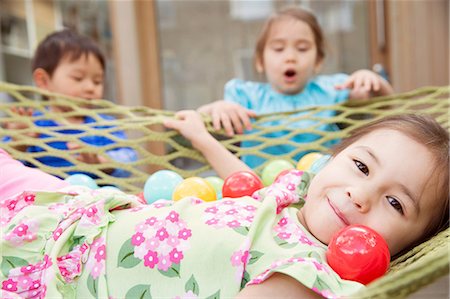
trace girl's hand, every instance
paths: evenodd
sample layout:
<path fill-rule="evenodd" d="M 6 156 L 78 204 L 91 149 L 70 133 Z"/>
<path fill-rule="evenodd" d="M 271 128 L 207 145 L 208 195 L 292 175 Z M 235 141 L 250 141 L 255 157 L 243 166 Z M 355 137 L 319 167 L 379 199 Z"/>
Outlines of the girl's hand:
<path fill-rule="evenodd" d="M 176 130 L 187 139 L 191 141 L 195 145 L 196 142 L 200 140 L 204 137 L 210 135 L 206 128 L 203 120 L 200 114 L 193 110 L 185 110 L 175 113 L 175 119 L 167 119 L 162 123 L 165 127 Z"/>
<path fill-rule="evenodd" d="M 377 96 L 388 95 L 394 92 L 391 86 L 387 81 L 377 74 L 369 70 L 358 70 L 351 75 L 343 84 L 336 85 L 335 88 L 339 90 L 346 89 L 351 89 L 349 99 L 365 99 L 369 98 L 374 95 Z"/>
<path fill-rule="evenodd" d="M 247 130 L 252 130 L 250 118 L 255 117 L 256 113 L 253 111 L 245 108 L 235 103 L 220 100 L 200 107 L 197 110 L 198 112 L 210 115 L 212 119 L 214 129 L 217 131 L 223 128 L 228 136 L 232 136 L 236 133 L 241 134 L 244 132 L 244 128 Z"/>
<path fill-rule="evenodd" d="M 29 128 L 29 125 L 25 122 L 15 121 L 12 121 L 4 123 L 3 127 L 6 129 L 11 130 L 20 130 Z M 11 110 L 12 113 L 22 116 L 25 116 L 32 117 L 33 113 L 33 108 L 19 107 L 12 107 Z M 25 135 L 32 138 L 38 138 L 40 133 L 30 132 Z"/>
<path fill-rule="evenodd" d="M 98 154 L 94 153 L 79 153 L 81 154 L 77 154 L 76 159 L 81 162 L 88 164 L 102 164 L 108 162 L 108 159 Z M 70 150 L 74 150 L 82 148 L 82 146 L 76 143 L 72 142 L 68 142 L 66 147 Z"/>

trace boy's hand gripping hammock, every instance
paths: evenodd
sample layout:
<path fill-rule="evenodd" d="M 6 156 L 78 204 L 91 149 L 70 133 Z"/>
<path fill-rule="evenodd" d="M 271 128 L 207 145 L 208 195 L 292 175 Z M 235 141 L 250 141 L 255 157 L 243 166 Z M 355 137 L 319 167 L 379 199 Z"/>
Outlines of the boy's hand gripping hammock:
<path fill-rule="evenodd" d="M 177 132 L 165 129 L 161 124 L 164 117 L 173 117 L 175 112 L 151 109 L 146 107 L 130 107 L 122 106 L 103 100 L 94 100 L 88 101 L 50 93 L 28 86 L 18 86 L 0 82 L 0 136 L 2 147 L 15 158 L 31 164 L 48 173 L 64 178 L 69 171 L 88 172 L 98 177 L 96 180 L 99 185 L 114 185 L 127 192 L 136 193 L 141 192 L 145 182 L 151 172 L 161 169 L 169 169 L 175 171 L 184 177 L 199 176 L 211 169 L 204 158 L 195 150 Z M 270 114 L 258 117 L 253 124 L 256 132 L 227 138 L 224 134 L 214 133 L 221 143 L 238 156 L 253 155 L 268 159 L 254 171 L 260 172 L 271 159 L 286 159 L 296 164 L 299 154 L 310 151 L 326 152 L 329 144 L 348 135 L 349 131 L 370 121 L 388 115 L 404 113 L 418 113 L 429 114 L 449 130 L 450 86 L 422 88 L 406 93 L 385 97 L 330 106 L 313 107 L 291 112 Z M 366 289 L 354 295 L 358 298 L 402 298 L 449 272 L 449 258 L 448 254 L 449 228 L 438 235 L 414 248 L 391 262 L 390 270 L 385 276 L 369 284 Z M 119 148 L 132 148 L 138 153 L 139 160 L 125 164 L 113 161 L 106 153 Z M 107 158 L 108 162 L 101 164 L 89 164 L 81 162 L 75 157 L 82 153 L 95 153 Z M 59 157 L 71 162 L 72 166 L 58 167 L 51 167 L 41 163 L 38 159 L 46 156 Z M 291 145 L 292 151 L 283 155 L 270 155 L 264 149 L 286 144 Z M 104 146 L 93 146 L 83 142 L 83 138 L 95 136 L 108 140 Z M 50 144 L 57 141 L 71 142 L 77 145 L 73 150 L 58 150 Z M 67 121 L 70 117 L 87 116 L 97 121 L 85 124 L 74 124 Z M 310 134 L 311 142 L 300 144 L 288 140 L 298 134 Z M 16 112 L 19 107 L 29 108 L 41 112 L 39 116 L 30 117 Z M 128 171 L 131 175 L 122 178 L 110 176 L 110 169 L 122 169 Z M 341 130 L 326 133 L 319 128 L 324 124 L 337 124 Z M 59 126 L 37 126 L 40 120 L 54 120 Z M 238 146 L 243 139 L 256 141 L 254 146 L 244 148 Z M 43 148 L 42 152 L 27 152 L 23 150 L 31 145 Z M 321 117 L 321 112 L 331 110 L 336 112 L 336 116 L 327 118 Z M 264 125 L 280 119 L 282 125 L 268 127 Z M 63 112 L 51 113 L 50 106 L 62 108 Z M 286 135 L 274 138 L 269 136 L 282 130 Z M 48 135 L 48 138 L 35 138 L 36 133 Z M 117 136 L 117 132 L 126 134 L 127 140 Z M 71 129 L 73 134 L 65 134 L 60 130 Z M 298 126 L 301 122 L 309 121 L 308 126 Z M 209 129 L 212 130 L 209 120 L 205 118 Z M 184 168 L 188 160 L 190 168 Z M 40 100 L 45 97 L 50 100 Z"/>

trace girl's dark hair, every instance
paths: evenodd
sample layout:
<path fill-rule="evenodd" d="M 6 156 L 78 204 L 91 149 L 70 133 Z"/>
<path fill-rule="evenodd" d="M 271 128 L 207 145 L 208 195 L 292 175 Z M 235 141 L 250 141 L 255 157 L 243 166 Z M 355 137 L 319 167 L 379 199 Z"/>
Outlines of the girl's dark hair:
<path fill-rule="evenodd" d="M 95 42 L 90 38 L 79 34 L 66 28 L 65 30 L 57 31 L 48 35 L 38 46 L 35 52 L 32 62 L 32 72 L 39 68 L 43 69 L 51 76 L 63 58 L 68 57 L 72 62 L 84 55 L 93 54 L 98 60 L 105 71 L 105 59 L 103 53 Z"/>
<path fill-rule="evenodd" d="M 257 40 L 255 51 L 254 60 L 255 64 L 261 63 L 263 66 L 263 54 L 264 50 L 269 34 L 272 24 L 281 19 L 286 18 L 291 18 L 297 20 L 302 21 L 309 25 L 313 33 L 317 49 L 317 57 L 318 61 L 322 61 L 325 57 L 325 39 L 321 27 L 318 22 L 315 16 L 310 12 L 304 9 L 297 7 L 287 7 L 274 14 L 268 18 L 263 26 L 259 36 Z"/>
<path fill-rule="evenodd" d="M 362 137 L 376 130 L 385 129 L 392 129 L 403 133 L 419 143 L 425 145 L 433 155 L 435 159 L 434 171 L 431 179 L 437 180 L 436 203 L 440 203 L 440 206 L 436 206 L 436 210 L 438 215 L 432 223 L 426 228 L 424 236 L 414 244 L 412 246 L 416 245 L 431 237 L 441 231 L 449 227 L 449 132 L 445 129 L 435 120 L 431 116 L 414 114 L 403 114 L 390 116 L 374 121 L 364 126 L 357 128 L 351 132 L 350 137 L 345 139 L 333 149 L 333 156 L 335 156 L 349 146 Z M 414 161 L 405 161 L 405 163 L 414 163 Z"/>

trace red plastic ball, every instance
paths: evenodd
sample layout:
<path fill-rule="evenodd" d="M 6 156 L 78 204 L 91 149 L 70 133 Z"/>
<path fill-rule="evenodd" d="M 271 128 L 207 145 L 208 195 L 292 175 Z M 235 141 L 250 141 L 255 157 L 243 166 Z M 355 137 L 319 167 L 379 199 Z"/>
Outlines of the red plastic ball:
<path fill-rule="evenodd" d="M 230 176 L 225 179 L 222 189 L 222 195 L 225 199 L 225 197 L 235 198 L 245 196 L 250 196 L 256 191 L 264 187 L 262 182 L 260 178 L 253 173 L 248 171 L 240 171 L 230 175 Z"/>
<path fill-rule="evenodd" d="M 144 196 L 144 192 L 141 192 L 137 194 L 138 199 L 139 197 L 139 202 L 144 203 L 142 204 L 147 204 L 147 203 Z"/>
<path fill-rule="evenodd" d="M 388 270 L 390 259 L 390 253 L 386 241 L 377 232 L 370 228 L 362 225 L 350 225 L 337 232 L 330 241 L 326 255 L 328 263 L 339 276 L 344 279 L 356 281 L 364 284 L 368 284 L 375 279 L 381 277 Z"/>

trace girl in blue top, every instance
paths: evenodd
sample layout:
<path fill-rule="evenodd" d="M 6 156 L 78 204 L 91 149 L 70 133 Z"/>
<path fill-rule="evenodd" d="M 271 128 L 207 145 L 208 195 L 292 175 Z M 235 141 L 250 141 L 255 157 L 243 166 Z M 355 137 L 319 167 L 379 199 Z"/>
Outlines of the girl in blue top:
<path fill-rule="evenodd" d="M 366 98 L 372 95 L 387 95 L 393 92 L 392 88 L 388 82 L 370 70 L 359 70 L 349 76 L 345 74 L 323 75 L 317 75 L 324 61 L 325 55 L 325 45 L 323 33 L 314 15 L 305 10 L 295 7 L 282 10 L 269 18 L 266 22 L 256 45 L 255 54 L 255 67 L 258 72 L 265 75 L 268 83 L 256 82 L 249 82 L 237 79 L 230 80 L 225 86 L 224 100 L 217 101 L 198 108 L 199 112 L 211 115 L 215 130 L 223 128 L 228 135 L 232 136 L 234 132 L 241 133 L 245 130 L 251 130 L 250 118 L 260 114 L 290 111 L 310 106 L 329 105 L 342 102 L 349 99 Z M 287 145 L 269 148 L 264 151 L 273 154 L 287 153 L 293 150 L 292 146 Z M 293 141 L 300 143 L 308 142 L 317 139 L 321 136 L 301 134 L 294 137 Z M 262 163 L 264 159 L 253 156 L 247 156 L 242 159 L 251 167 L 255 167 Z M 294 123 L 295 127 L 307 127 L 313 125 L 313 120 Z M 324 131 L 338 130 L 337 126 L 331 124 L 319 127 Z M 333 115 L 334 111 L 324 111 L 318 116 L 326 118 Z M 283 131 L 272 133 L 270 137 L 275 138 L 287 134 Z M 251 147 L 257 144 L 244 141 L 240 146 Z M 281 125 L 280 120 L 269 125 Z"/>
<path fill-rule="evenodd" d="M 84 99 L 99 99 L 103 97 L 104 87 L 104 81 L 105 59 L 100 49 L 90 38 L 78 34 L 70 30 L 63 30 L 52 33 L 41 42 L 37 48 L 32 63 L 33 79 L 37 87 L 53 92 Z M 90 164 L 102 164 L 111 159 L 118 162 L 129 163 L 137 160 L 137 152 L 131 148 L 125 147 L 117 147 L 106 151 L 106 155 L 102 155 L 97 152 L 82 152 L 76 157 L 80 162 Z M 116 143 L 113 139 L 105 136 L 91 135 L 80 137 L 78 142 L 54 141 L 45 143 L 50 147 L 61 150 L 71 150 L 80 149 L 85 145 L 100 148 Z M 41 119 L 34 122 L 37 127 L 54 127 L 54 132 L 58 134 L 82 134 L 82 130 L 68 128 L 52 119 Z M 89 126 L 94 130 L 109 129 L 114 125 L 96 124 L 97 120 L 88 116 L 76 116 L 65 119 L 66 124 L 93 124 Z M 54 167 L 60 167 L 73 166 L 73 163 L 63 158 L 48 155 L 35 158 L 41 163 Z M 49 98 L 47 110 L 54 113 L 67 112 L 71 108 L 56 104 L 57 99 Z M 44 112 L 18 107 L 15 112 L 22 115 L 43 116 Z M 128 177 L 130 173 L 122 169 L 107 169 L 107 173 L 116 177 Z M 43 152 L 46 150 L 39 146 L 29 146 L 21 150 L 29 152 Z M 115 118 L 109 115 L 100 114 L 102 123 L 107 122 L 113 122 Z M 122 131 L 115 131 L 110 134 L 121 139 L 126 139 L 126 134 Z M 43 139 L 53 137 L 47 134 L 35 134 L 30 137 Z M 20 124 L 10 123 L 6 128 L 11 129 L 20 128 Z M 88 174 L 94 178 L 93 174 Z"/>

